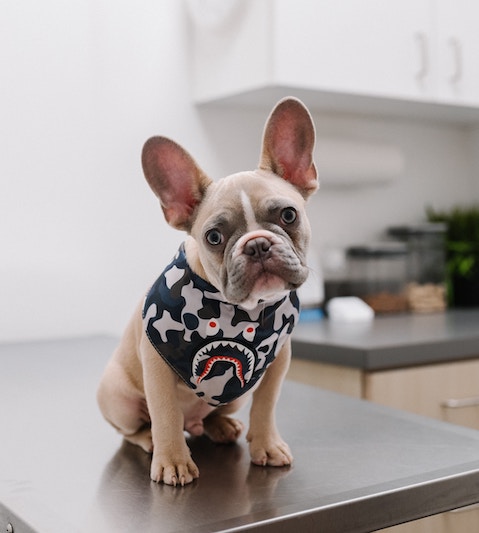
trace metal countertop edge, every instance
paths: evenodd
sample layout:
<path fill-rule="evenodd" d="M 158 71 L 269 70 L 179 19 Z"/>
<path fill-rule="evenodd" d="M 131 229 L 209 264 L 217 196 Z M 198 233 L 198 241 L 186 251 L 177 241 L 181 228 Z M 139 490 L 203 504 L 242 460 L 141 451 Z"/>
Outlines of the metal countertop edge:
<path fill-rule="evenodd" d="M 38 533 L 37 530 L 33 529 L 32 526 L 19 517 L 18 515 L 0 502 L 0 527 L 2 527 L 1 532 L 6 531 L 7 524 L 12 524 L 14 532 L 19 531 L 22 533 Z"/>
<path fill-rule="evenodd" d="M 321 343 L 293 338 L 292 349 L 294 359 L 303 360 L 371 371 L 389 370 L 399 368 L 404 368 L 429 364 L 451 363 L 456 361 L 477 359 L 479 355 L 479 345 L 475 339 L 470 340 L 452 341 L 443 340 L 413 344 L 406 346 L 386 346 L 367 348 Z"/>
<path fill-rule="evenodd" d="M 194 533 L 238 533 L 252 531 L 264 533 L 296 533 L 300 531 L 321 531 L 321 533 L 366 533 L 470 505 L 479 502 L 479 461 L 463 464 L 470 470 L 460 473 L 454 472 L 457 467 L 445 468 L 442 478 L 431 481 L 426 480 L 413 482 L 406 487 L 391 487 L 394 483 L 379 485 L 377 493 L 370 495 L 360 495 L 363 489 L 340 495 L 344 500 L 314 507 L 307 510 L 299 510 L 282 507 L 283 516 L 261 518 L 261 514 L 255 515 L 255 523 L 239 524 L 241 517 L 194 529 Z M 445 495 L 450 503 L 443 504 Z"/>

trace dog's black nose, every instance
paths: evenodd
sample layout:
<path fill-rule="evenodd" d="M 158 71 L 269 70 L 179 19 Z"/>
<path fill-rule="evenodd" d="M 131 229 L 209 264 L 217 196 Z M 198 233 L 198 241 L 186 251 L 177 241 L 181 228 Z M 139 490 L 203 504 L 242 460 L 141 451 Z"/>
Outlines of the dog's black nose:
<path fill-rule="evenodd" d="M 265 255 L 270 249 L 272 244 L 267 238 L 263 237 L 258 237 L 249 240 L 245 245 L 243 252 L 244 254 L 253 258 L 259 259 L 265 256 Z"/>

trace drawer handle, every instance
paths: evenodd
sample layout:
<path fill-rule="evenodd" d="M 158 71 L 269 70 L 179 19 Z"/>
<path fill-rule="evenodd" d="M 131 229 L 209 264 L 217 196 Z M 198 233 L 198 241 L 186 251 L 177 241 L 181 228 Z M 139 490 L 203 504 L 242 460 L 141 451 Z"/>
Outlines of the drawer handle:
<path fill-rule="evenodd" d="M 414 37 L 418 51 L 419 63 L 415 76 L 418 81 L 422 81 L 427 76 L 429 69 L 428 45 L 427 36 L 423 32 L 418 32 L 414 34 Z"/>
<path fill-rule="evenodd" d="M 445 400 L 441 403 L 442 407 L 453 409 L 459 408 L 472 407 L 479 407 L 479 396 L 472 396 L 474 397 L 458 398 L 453 398 Z"/>
<path fill-rule="evenodd" d="M 461 79 L 463 74 L 462 59 L 462 50 L 460 41 L 452 36 L 448 42 L 451 49 L 452 56 L 453 62 L 453 69 L 450 78 L 450 83 L 454 84 L 458 83 Z"/>

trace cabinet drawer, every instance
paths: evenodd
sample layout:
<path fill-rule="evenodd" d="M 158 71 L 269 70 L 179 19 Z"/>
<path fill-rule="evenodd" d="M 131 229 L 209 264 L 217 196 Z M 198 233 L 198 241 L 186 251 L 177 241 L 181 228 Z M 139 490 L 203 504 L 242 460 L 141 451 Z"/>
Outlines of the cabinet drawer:
<path fill-rule="evenodd" d="M 474 428 L 479 430 L 479 361 L 475 360 L 386 371 L 365 374 L 365 382 L 364 397 L 369 400 L 396 408 L 402 409 L 419 414 Z"/>
<path fill-rule="evenodd" d="M 363 376 L 362 371 L 358 369 L 305 360 L 293 357 L 290 366 L 287 376 L 288 379 L 302 383 L 319 387 L 335 392 L 358 398 L 363 398 Z"/>
<path fill-rule="evenodd" d="M 479 531 L 479 509 L 475 506 L 471 506 L 438 515 L 431 516 L 426 518 L 380 530 L 384 533 L 469 533 Z"/>

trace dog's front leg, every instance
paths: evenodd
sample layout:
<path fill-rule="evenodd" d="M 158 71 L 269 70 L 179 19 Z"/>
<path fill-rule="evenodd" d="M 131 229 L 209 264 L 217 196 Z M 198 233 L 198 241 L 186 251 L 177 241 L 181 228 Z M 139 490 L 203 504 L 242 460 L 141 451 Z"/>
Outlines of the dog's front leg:
<path fill-rule="evenodd" d="M 168 365 L 151 345 L 148 339 L 143 338 L 141 345 L 141 353 L 143 365 L 145 393 L 151 421 L 153 452 L 150 475 L 153 481 L 175 486 L 190 483 L 199 476 L 199 470 L 193 461 L 183 433 L 184 423 L 184 416 L 177 397 L 177 386 L 178 378 Z"/>
<path fill-rule="evenodd" d="M 253 401 L 250 413 L 250 425 L 247 437 L 249 443 L 251 459 L 254 464 L 260 465 L 280 466 L 291 465 L 293 458 L 289 446 L 283 441 L 276 427 L 275 414 L 275 408 L 280 392 L 281 386 L 289 366 L 291 354 L 291 346 L 289 338 L 274 361 L 268 368 L 258 387 L 253 394 Z"/>

